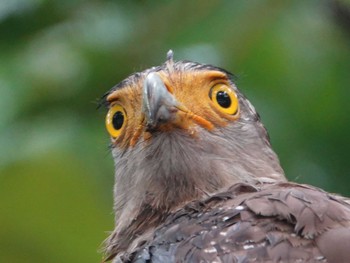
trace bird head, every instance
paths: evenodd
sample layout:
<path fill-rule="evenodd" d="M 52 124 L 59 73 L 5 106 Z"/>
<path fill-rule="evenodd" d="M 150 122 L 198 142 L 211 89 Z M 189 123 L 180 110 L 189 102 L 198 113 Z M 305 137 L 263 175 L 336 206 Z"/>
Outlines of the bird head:
<path fill-rule="evenodd" d="M 184 61 L 174 62 L 170 51 L 164 64 L 130 76 L 110 90 L 104 98 L 109 110 L 106 117 L 106 126 L 111 138 L 112 153 L 115 163 L 115 172 L 116 182 L 114 191 L 117 226 L 123 227 L 139 213 L 145 205 L 157 210 L 169 211 L 188 201 L 216 192 L 238 182 L 257 184 L 263 182 L 283 181 L 285 178 L 277 156 L 271 148 L 267 132 L 261 122 L 259 116 L 252 105 L 237 88 L 233 80 L 233 75 L 222 69 L 213 66 Z"/>

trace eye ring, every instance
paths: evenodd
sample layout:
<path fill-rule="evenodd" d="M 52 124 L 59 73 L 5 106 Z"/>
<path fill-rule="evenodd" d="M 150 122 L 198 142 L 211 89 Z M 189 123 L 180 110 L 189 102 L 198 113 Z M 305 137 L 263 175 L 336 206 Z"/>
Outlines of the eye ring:
<path fill-rule="evenodd" d="M 220 83 L 215 85 L 210 89 L 209 93 L 209 97 L 215 106 L 222 112 L 226 114 L 233 115 L 237 115 L 239 109 L 239 105 L 237 96 L 235 92 L 225 84 Z"/>
<path fill-rule="evenodd" d="M 112 137 L 116 138 L 120 135 L 122 130 L 125 125 L 127 118 L 126 113 L 124 109 L 121 105 L 117 104 L 113 105 L 112 105 L 108 112 L 106 116 L 105 122 L 107 130 Z"/>

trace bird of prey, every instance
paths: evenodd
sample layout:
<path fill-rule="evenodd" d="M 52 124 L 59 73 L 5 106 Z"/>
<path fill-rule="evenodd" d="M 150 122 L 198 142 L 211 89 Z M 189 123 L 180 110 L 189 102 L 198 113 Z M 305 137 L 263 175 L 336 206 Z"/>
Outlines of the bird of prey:
<path fill-rule="evenodd" d="M 271 147 L 268 135 L 255 109 L 237 88 L 232 74 L 221 68 L 188 61 L 174 61 L 170 50 L 165 63 L 130 76 L 111 89 L 102 99 L 109 109 L 106 118 L 106 126 L 111 138 L 111 146 L 115 167 L 114 205 L 115 217 L 115 229 L 105 242 L 106 261 L 121 262 L 340 262 L 350 262 L 350 207 L 348 198 L 328 193 L 316 187 L 287 181 L 276 154 Z"/>

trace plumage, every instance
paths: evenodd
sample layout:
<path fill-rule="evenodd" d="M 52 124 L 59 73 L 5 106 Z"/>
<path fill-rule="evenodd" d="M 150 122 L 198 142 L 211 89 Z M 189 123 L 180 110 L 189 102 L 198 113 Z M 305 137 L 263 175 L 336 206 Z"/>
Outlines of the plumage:
<path fill-rule="evenodd" d="M 328 254 L 339 246 L 337 242 L 322 246 L 324 236 L 330 235 L 328 228 L 336 228 L 336 232 L 349 231 L 350 207 L 317 188 L 290 183 L 281 183 L 272 185 L 264 185 L 260 187 L 244 184 L 236 184 L 226 191 L 199 201 L 194 201 L 169 216 L 161 227 L 155 232 L 153 240 L 145 246 L 138 249 L 133 258 L 145 263 L 148 259 L 156 262 L 160 255 L 171 255 L 175 262 L 241 262 L 263 261 L 268 262 L 287 262 L 306 261 L 325 262 Z M 350 235 L 345 234 L 343 241 L 349 244 Z M 345 262 L 340 260 L 331 262 Z M 160 259 L 160 262 L 168 261 Z"/>
<path fill-rule="evenodd" d="M 112 152 L 115 164 L 114 208 L 115 214 L 115 229 L 105 243 L 106 260 L 117 262 L 343 262 L 350 261 L 347 252 L 350 248 L 350 207 L 348 199 L 324 191 L 315 187 L 287 182 L 277 156 L 271 148 L 267 132 L 253 106 L 235 86 L 233 75 L 223 69 L 208 65 L 185 61 L 173 62 L 172 53 L 168 53 L 167 61 L 162 65 L 131 75 L 113 88 L 102 98 L 109 109 L 106 119 L 107 129 L 111 136 Z"/>

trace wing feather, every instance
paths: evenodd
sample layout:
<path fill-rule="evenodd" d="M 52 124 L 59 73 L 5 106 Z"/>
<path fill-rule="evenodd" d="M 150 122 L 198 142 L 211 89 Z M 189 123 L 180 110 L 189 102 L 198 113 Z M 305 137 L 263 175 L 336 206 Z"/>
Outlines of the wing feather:
<path fill-rule="evenodd" d="M 259 188 L 244 184 L 238 184 L 233 186 L 226 191 L 212 196 L 207 199 L 193 202 L 171 214 L 161 226 L 157 228 L 152 239 L 135 251 L 130 258 L 130 262 L 142 262 L 137 260 L 143 259 L 143 262 L 296 262 L 345 262 L 350 260 L 348 254 L 350 243 L 350 205 L 337 197 L 314 187 L 292 183 L 278 183 L 280 184 L 264 185 Z"/>

